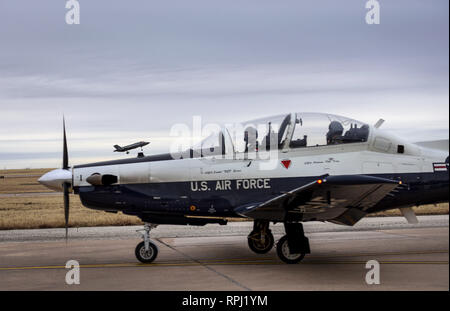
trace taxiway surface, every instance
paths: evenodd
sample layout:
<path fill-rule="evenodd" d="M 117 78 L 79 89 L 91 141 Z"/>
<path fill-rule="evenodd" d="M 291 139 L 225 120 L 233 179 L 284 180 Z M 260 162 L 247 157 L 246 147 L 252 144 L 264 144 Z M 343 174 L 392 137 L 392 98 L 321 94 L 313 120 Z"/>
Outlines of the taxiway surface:
<path fill-rule="evenodd" d="M 161 226 L 154 230 L 153 239 L 159 247 L 159 255 L 154 263 L 145 265 L 138 263 L 134 256 L 134 248 L 140 240 L 135 231 L 136 227 L 81 228 L 71 230 L 71 238 L 67 243 L 63 238 L 63 229 L 0 231 L 0 290 L 230 290 L 449 290 L 449 231 L 448 216 L 421 216 L 419 225 L 408 225 L 403 218 L 366 218 L 354 227 L 346 227 L 329 224 L 311 223 L 304 226 L 310 240 L 312 252 L 302 263 L 295 265 L 286 265 L 277 258 L 275 249 L 264 255 L 253 254 L 248 248 L 246 236 L 251 229 L 252 223 L 233 223 L 227 226 L 210 225 L 199 228 L 193 227 Z M 67 285 L 65 279 L 67 271 L 64 264 L 72 258 L 80 263 L 80 285 Z M 381 266 L 380 285 L 367 285 L 365 279 L 367 271 L 366 262 L 370 260 L 377 260 Z M 283 227 L 277 224 L 273 229 L 276 240 L 283 235 Z"/>

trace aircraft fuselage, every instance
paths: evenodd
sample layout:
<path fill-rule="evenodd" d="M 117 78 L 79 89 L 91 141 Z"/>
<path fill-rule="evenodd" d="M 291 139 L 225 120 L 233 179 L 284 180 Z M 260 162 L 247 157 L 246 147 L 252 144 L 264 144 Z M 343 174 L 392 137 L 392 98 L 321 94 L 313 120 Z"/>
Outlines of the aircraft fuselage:
<path fill-rule="evenodd" d="M 344 175 L 361 174 L 402 181 L 404 185 L 365 212 L 369 213 L 388 209 L 425 204 L 444 202 L 449 200 L 449 169 L 436 171 L 434 165 L 439 162 L 445 163 L 446 154 L 433 152 L 431 156 L 426 154 L 426 150 L 421 150 L 421 156 L 385 154 L 369 150 L 367 142 L 344 146 L 324 146 L 306 150 L 297 150 L 286 153 L 279 152 L 277 162 L 272 168 L 269 161 L 254 159 L 233 159 L 213 158 L 171 159 L 170 155 L 162 155 L 152 156 L 141 159 L 132 159 L 77 166 L 73 168 L 74 187 L 86 207 L 109 211 L 120 211 L 147 219 L 164 215 L 230 217 L 241 217 L 233 210 L 237 207 L 254 202 L 263 202 L 278 194 L 311 182 L 325 175 Z M 85 179 L 93 173 L 118 175 L 118 184 L 95 186 L 86 183 Z M 301 221 L 316 220 L 328 220 L 325 213 L 322 218 L 323 210 L 333 206 L 329 204 L 305 211 Z M 290 161 L 287 168 L 281 161 Z"/>
<path fill-rule="evenodd" d="M 449 167 L 448 142 L 409 143 L 379 129 L 380 122 L 372 127 L 358 121 L 329 114 L 292 113 L 267 119 L 250 121 L 236 130 L 226 127 L 206 137 L 199 146 L 180 152 L 127 159 L 74 166 L 69 171 L 67 145 L 64 137 L 63 169 L 54 170 L 41 177 L 38 181 L 52 189 L 63 191 L 67 235 L 69 208 L 69 187 L 79 194 L 82 204 L 88 208 L 137 216 L 145 222 L 143 241 L 136 246 L 135 254 L 138 260 L 145 263 L 153 262 L 158 253 L 157 245 L 150 242 L 150 230 L 159 224 L 202 225 L 210 223 L 226 224 L 226 217 L 246 217 L 254 220 L 253 230 L 247 237 L 250 249 L 259 254 L 267 253 L 274 246 L 274 237 L 269 228 L 271 222 L 284 222 L 286 235 L 277 241 L 277 255 L 286 263 L 297 263 L 310 253 L 309 241 L 304 232 L 302 222 L 313 221 L 325 221 L 352 226 L 369 213 L 398 208 L 410 223 L 418 222 L 410 206 L 449 201 Z"/>

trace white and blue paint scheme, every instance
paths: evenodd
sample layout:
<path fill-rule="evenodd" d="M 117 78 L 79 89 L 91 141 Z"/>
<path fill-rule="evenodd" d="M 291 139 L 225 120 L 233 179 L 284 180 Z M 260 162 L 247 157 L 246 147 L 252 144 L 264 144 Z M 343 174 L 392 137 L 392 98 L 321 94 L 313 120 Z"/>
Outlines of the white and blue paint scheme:
<path fill-rule="evenodd" d="M 409 221 L 415 221 L 411 206 L 449 201 L 448 141 L 419 143 L 406 142 L 378 128 L 382 122 L 372 126 L 347 118 L 330 114 L 308 113 L 291 113 L 242 123 L 243 133 L 237 133 L 226 126 L 209 137 L 197 147 L 181 153 L 156 155 L 68 167 L 45 174 L 39 181 L 52 189 L 63 190 L 63 185 L 70 185 L 85 207 L 137 216 L 147 223 L 143 241 L 136 249 L 136 257 L 143 262 L 153 262 L 157 253 L 156 246 L 149 241 L 149 231 L 155 224 L 203 225 L 209 223 L 226 224 L 226 217 L 246 217 L 254 220 L 254 228 L 248 238 L 250 248 L 257 253 L 267 253 L 275 244 L 269 228 L 269 222 L 284 222 L 287 234 L 277 244 L 277 254 L 286 263 L 297 263 L 310 251 L 308 239 L 304 235 L 301 221 L 327 221 L 352 226 L 367 214 L 389 209 L 400 208 Z"/>

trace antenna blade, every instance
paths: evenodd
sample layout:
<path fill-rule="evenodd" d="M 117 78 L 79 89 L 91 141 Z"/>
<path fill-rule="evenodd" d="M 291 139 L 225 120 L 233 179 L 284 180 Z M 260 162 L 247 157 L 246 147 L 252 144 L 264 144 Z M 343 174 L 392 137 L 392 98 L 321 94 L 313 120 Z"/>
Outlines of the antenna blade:
<path fill-rule="evenodd" d="M 381 126 L 385 121 L 384 119 L 379 119 L 374 126 L 376 128 L 380 128 Z"/>
<path fill-rule="evenodd" d="M 419 221 L 418 220 L 412 208 L 410 207 L 406 208 L 400 208 L 400 210 L 403 216 L 405 217 L 409 224 L 418 224 Z"/>

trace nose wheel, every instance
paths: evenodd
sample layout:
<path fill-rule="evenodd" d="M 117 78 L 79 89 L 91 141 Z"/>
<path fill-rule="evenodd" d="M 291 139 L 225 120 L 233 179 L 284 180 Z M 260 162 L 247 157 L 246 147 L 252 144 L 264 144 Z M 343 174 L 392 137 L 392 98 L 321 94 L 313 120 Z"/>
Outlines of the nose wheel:
<path fill-rule="evenodd" d="M 149 242 L 148 249 L 148 251 L 145 246 L 145 242 L 140 242 L 137 246 L 135 250 L 135 253 L 136 257 L 140 262 L 145 263 L 149 263 L 153 262 L 156 258 L 158 253 L 158 249 L 156 245 L 151 242 Z"/>
<path fill-rule="evenodd" d="M 135 253 L 136 257 L 140 262 L 145 263 L 149 263 L 153 262 L 156 258 L 158 254 L 158 249 L 156 245 L 152 242 L 150 240 L 150 233 L 151 229 L 155 228 L 158 226 L 154 224 L 150 224 L 146 223 L 144 227 L 144 228 L 142 235 L 144 241 L 140 242 L 137 246 L 135 250 Z"/>

